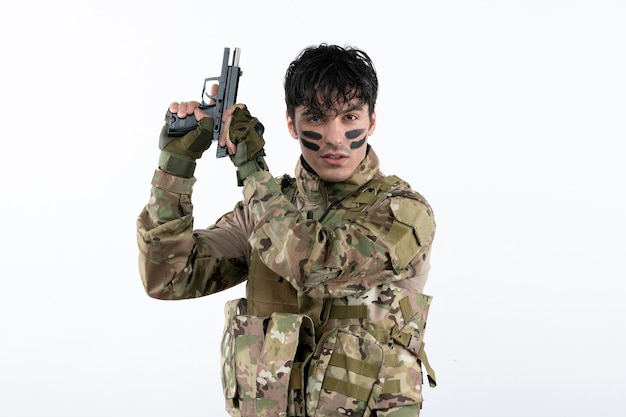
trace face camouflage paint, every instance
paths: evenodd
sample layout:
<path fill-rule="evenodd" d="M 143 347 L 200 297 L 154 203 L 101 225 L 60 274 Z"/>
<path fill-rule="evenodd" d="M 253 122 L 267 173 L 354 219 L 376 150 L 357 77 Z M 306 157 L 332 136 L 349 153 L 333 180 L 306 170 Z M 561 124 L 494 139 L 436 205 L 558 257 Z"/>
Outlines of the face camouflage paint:
<path fill-rule="evenodd" d="M 345 133 L 345 137 L 349 140 L 353 140 L 362 135 L 365 131 L 365 129 L 356 129 L 354 130 L 348 131 Z"/>
<path fill-rule="evenodd" d="M 286 113 L 288 129 L 294 139 L 298 140 L 303 159 L 310 170 L 325 182 L 340 182 L 345 181 L 352 176 L 367 154 L 369 137 L 374 133 L 376 125 L 376 116 L 374 112 L 370 112 L 368 105 L 361 102 L 359 98 L 355 98 L 349 102 L 341 103 L 325 112 L 309 108 L 303 105 L 296 107 L 293 114 Z"/>
<path fill-rule="evenodd" d="M 313 151 L 319 151 L 321 147 L 317 144 L 306 140 L 301 137 L 300 139 L 302 144 L 307 148 Z M 312 131 L 303 131 L 302 136 L 306 137 L 313 140 L 318 141 L 322 139 L 322 135 L 316 132 Z"/>
<path fill-rule="evenodd" d="M 361 147 L 365 144 L 367 137 L 368 136 L 364 136 L 361 140 L 353 142 L 350 143 L 350 149 L 357 149 Z"/>
<path fill-rule="evenodd" d="M 365 129 L 356 129 L 346 132 L 345 135 L 346 139 L 352 141 L 362 135 L 365 131 Z M 303 131 L 302 136 L 315 141 L 319 141 L 322 139 L 322 135 L 317 132 L 313 131 Z M 308 149 L 315 151 L 319 151 L 320 147 L 318 144 L 311 142 L 301 137 L 300 139 L 303 145 Z M 350 143 L 350 149 L 357 149 L 361 147 L 365 144 L 367 138 L 366 134 L 362 139 Z"/>
<path fill-rule="evenodd" d="M 353 140 L 362 135 L 365 131 L 365 129 L 355 129 L 357 130 L 352 130 L 345 133 L 345 137 L 349 140 Z M 353 142 L 350 143 L 350 149 L 357 149 L 361 147 L 365 144 L 367 138 L 366 134 L 363 138 L 357 141 Z"/>

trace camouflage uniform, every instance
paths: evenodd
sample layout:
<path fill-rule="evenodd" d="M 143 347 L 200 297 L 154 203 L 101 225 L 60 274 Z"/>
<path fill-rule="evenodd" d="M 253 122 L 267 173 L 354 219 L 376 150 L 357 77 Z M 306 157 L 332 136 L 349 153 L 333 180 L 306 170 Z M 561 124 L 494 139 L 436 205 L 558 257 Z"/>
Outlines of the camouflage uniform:
<path fill-rule="evenodd" d="M 247 281 L 247 298 L 227 303 L 223 342 L 223 381 L 228 411 L 234 416 L 263 415 L 370 416 L 417 416 L 421 407 L 422 364 L 426 365 L 432 387 L 435 381 L 423 350 L 423 336 L 430 300 L 422 291 L 428 275 L 430 249 L 435 230 L 434 216 L 426 200 L 398 177 L 385 177 L 379 170 L 379 160 L 372 149 L 349 180 L 339 183 L 325 183 L 305 168 L 303 160 L 299 160 L 295 177 L 273 178 L 266 170 L 247 177 L 243 189 L 244 199 L 208 229 L 193 230 L 191 192 L 194 179 L 175 177 L 157 169 L 153 178 L 151 199 L 137 219 L 141 277 L 149 296 L 162 299 L 182 299 L 208 295 Z"/>

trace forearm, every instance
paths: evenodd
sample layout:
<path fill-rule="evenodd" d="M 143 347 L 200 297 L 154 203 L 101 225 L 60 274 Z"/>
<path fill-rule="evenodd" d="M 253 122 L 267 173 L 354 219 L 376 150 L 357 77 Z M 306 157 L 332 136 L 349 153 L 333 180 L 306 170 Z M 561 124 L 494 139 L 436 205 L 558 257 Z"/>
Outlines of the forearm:
<path fill-rule="evenodd" d="M 137 239 L 139 250 L 139 258 L 140 274 L 145 288 L 150 297 L 168 299 L 185 298 L 176 288 L 176 281 L 183 281 L 191 276 L 191 270 L 188 266 L 195 247 L 195 240 L 192 233 L 193 220 L 191 198 L 192 186 L 196 179 L 177 177 L 156 169 L 152 181 L 151 195 L 148 203 L 141 212 L 137 221 Z"/>
<path fill-rule="evenodd" d="M 182 299 L 202 296 L 217 292 L 241 282 L 246 274 L 246 259 L 238 253 L 214 256 L 210 236 L 198 235 L 193 229 L 191 191 L 194 180 L 173 176 L 161 171 L 156 171 L 153 180 L 150 200 L 141 212 L 137 222 L 137 238 L 139 249 L 139 264 L 141 279 L 149 296 L 161 299 Z"/>

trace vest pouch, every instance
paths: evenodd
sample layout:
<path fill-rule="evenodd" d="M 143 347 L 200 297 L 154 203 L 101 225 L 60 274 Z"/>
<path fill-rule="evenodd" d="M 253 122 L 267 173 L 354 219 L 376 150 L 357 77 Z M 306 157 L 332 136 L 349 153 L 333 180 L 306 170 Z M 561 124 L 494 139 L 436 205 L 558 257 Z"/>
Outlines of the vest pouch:
<path fill-rule="evenodd" d="M 359 416 L 366 417 L 370 415 L 374 404 L 383 388 L 384 380 L 380 378 L 384 373 L 384 347 L 373 336 L 360 326 L 355 325 L 348 327 L 342 327 L 331 330 L 324 335 L 319 342 L 314 355 L 309 365 L 308 380 L 306 388 L 306 405 L 308 416 L 332 417 Z"/>
<path fill-rule="evenodd" d="M 263 345 L 265 324 L 263 319 L 246 315 L 247 307 L 246 299 L 242 299 L 228 301 L 224 307 L 225 321 L 221 345 L 222 379 L 223 391 L 226 403 L 226 410 L 233 417 L 246 416 L 251 410 L 252 402 L 257 397 L 253 394 L 255 385 L 253 370 L 256 366 Z"/>
<path fill-rule="evenodd" d="M 234 417 L 279 416 L 304 416 L 304 399 L 303 363 L 307 361 L 312 353 L 314 345 L 314 332 L 312 320 L 304 315 L 285 313 L 274 313 L 269 317 L 262 318 L 245 314 L 245 299 L 228 302 L 225 308 L 225 329 L 222 342 L 222 378 L 227 412 Z"/>

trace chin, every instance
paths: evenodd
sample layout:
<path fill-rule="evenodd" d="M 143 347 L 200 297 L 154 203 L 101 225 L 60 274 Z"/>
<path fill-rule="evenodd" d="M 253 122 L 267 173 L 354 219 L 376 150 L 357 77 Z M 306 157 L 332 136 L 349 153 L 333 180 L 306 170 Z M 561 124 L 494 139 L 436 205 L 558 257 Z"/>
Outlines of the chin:
<path fill-rule="evenodd" d="M 336 173 L 330 172 L 332 173 L 326 173 L 322 175 L 319 175 L 322 180 L 328 182 L 342 182 L 350 178 L 350 175 L 341 173 Z"/>

